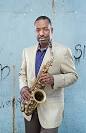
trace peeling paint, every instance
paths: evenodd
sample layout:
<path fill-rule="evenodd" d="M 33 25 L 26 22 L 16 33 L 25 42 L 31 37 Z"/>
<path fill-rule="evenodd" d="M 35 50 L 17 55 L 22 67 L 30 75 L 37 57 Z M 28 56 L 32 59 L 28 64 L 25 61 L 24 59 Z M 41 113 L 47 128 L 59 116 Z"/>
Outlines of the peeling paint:
<path fill-rule="evenodd" d="M 13 121 L 12 120 L 13 124 L 12 122 L 13 129 L 12 133 L 16 133 L 16 132 L 15 119 L 16 119 L 15 116 L 15 100 L 16 102 L 15 97 L 13 97 L 12 100 L 12 109 Z"/>
<path fill-rule="evenodd" d="M 16 80 L 15 76 L 16 72 L 15 74 L 16 69 L 15 71 L 15 65 L 13 65 L 13 70 L 12 68 L 13 74 L 13 88 L 12 92 L 13 90 L 12 94 L 13 92 L 12 103 L 12 114 L 13 118 L 12 116 L 13 120 L 12 123 L 13 121 L 12 126 L 13 128 L 12 133 L 16 133 L 16 116 L 15 118 L 16 110 L 16 104 L 15 91 Z"/>
<path fill-rule="evenodd" d="M 55 0 L 52 0 L 52 11 L 54 15 L 55 13 Z"/>

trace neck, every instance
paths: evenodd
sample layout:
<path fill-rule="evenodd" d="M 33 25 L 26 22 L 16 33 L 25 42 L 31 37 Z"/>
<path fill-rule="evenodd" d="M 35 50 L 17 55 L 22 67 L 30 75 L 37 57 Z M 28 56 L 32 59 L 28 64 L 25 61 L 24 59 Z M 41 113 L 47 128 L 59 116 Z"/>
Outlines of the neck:
<path fill-rule="evenodd" d="M 39 46 L 40 44 L 40 48 L 47 48 L 49 44 L 47 43 L 40 43 Z"/>

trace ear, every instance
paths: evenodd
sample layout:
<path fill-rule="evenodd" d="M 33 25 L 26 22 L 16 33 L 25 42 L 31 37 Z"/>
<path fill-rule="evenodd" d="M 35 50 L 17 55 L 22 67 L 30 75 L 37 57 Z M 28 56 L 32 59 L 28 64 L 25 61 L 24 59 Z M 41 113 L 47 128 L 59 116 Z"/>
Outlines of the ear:
<path fill-rule="evenodd" d="M 51 27 L 51 33 L 53 33 L 53 27 Z"/>

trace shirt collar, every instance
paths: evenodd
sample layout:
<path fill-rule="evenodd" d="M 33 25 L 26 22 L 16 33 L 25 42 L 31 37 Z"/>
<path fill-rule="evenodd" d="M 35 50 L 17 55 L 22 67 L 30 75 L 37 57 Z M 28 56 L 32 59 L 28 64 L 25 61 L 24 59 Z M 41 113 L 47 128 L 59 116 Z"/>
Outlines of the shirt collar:
<path fill-rule="evenodd" d="M 47 48 L 42 48 L 41 49 L 40 44 L 38 44 L 37 51 L 41 51 L 42 52 L 47 50 Z"/>

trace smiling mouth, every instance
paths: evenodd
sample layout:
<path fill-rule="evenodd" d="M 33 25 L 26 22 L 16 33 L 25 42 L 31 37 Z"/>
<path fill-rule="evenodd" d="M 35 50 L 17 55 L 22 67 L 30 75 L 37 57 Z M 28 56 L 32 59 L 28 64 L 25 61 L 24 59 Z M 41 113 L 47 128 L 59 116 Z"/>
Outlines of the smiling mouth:
<path fill-rule="evenodd" d="M 46 38 L 42 37 L 44 38 L 39 38 L 40 40 L 44 40 Z"/>
<path fill-rule="evenodd" d="M 40 42 L 46 42 L 50 39 L 47 37 L 39 37 L 38 40 Z"/>

